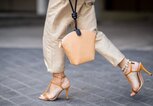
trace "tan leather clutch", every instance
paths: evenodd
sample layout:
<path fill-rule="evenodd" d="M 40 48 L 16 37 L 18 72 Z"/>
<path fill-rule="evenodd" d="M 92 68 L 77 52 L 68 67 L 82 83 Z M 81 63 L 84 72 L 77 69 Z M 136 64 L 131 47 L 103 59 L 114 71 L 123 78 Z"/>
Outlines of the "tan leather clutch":
<path fill-rule="evenodd" d="M 78 36 L 76 32 L 74 31 L 73 31 L 69 33 L 62 39 L 60 43 L 60 47 L 63 47 L 64 50 L 66 55 L 68 58 L 71 64 L 76 65 L 82 64 L 93 60 L 95 59 L 95 44 L 96 32 L 89 31 L 85 30 L 80 30 L 81 32 L 81 36 Z"/>

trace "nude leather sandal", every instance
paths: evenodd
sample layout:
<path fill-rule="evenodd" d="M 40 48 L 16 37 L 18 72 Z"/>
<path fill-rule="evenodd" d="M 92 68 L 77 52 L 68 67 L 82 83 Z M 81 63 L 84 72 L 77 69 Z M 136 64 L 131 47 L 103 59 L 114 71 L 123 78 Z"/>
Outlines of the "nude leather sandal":
<path fill-rule="evenodd" d="M 132 61 L 130 61 L 128 65 L 127 71 L 126 69 L 124 72 L 123 72 L 126 77 L 128 81 L 131 85 L 132 87 L 131 91 L 131 95 L 129 96 L 135 96 L 140 90 L 144 82 L 141 72 L 142 71 L 146 72 L 149 76 L 152 76 L 152 73 L 147 70 L 143 65 L 140 61 L 140 63 Z"/>
<path fill-rule="evenodd" d="M 69 99 L 68 96 L 70 86 L 70 82 L 68 78 L 64 75 L 64 72 L 60 73 L 53 73 L 53 78 L 50 82 L 47 88 L 39 97 L 39 99 L 48 101 L 52 101 L 57 99 L 62 91 L 65 90 L 66 92 L 66 99 Z"/>

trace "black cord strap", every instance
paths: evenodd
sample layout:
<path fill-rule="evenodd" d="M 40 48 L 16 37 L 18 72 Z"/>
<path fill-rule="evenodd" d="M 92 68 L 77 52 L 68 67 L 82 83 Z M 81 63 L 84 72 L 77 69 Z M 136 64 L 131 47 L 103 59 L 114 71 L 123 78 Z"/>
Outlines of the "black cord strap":
<path fill-rule="evenodd" d="M 71 0 L 69 0 L 70 5 L 72 10 L 72 15 L 71 13 L 73 20 L 74 18 L 75 26 L 75 30 L 78 36 L 81 36 L 81 32 L 79 28 L 78 30 L 77 23 L 77 11 L 76 13 L 77 5 L 77 1 L 79 0 L 75 0 L 75 7 L 73 7 Z"/>

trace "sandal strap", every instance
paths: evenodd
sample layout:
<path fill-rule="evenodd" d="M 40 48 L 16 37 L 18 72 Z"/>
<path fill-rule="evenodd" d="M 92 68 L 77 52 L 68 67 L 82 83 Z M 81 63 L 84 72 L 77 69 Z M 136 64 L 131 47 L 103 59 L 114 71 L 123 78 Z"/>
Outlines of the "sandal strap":
<path fill-rule="evenodd" d="M 51 84 L 57 85 L 58 86 L 63 89 L 62 85 L 56 82 L 52 81 L 51 80 Z"/>
<path fill-rule="evenodd" d="M 50 100 L 50 99 L 47 94 L 46 92 L 44 95 L 43 93 L 43 95 L 45 99 L 46 100 Z"/>
<path fill-rule="evenodd" d="M 44 94 L 46 94 L 48 91 L 51 85 L 51 80 L 47 87 L 43 93 Z"/>
<path fill-rule="evenodd" d="M 63 89 L 61 85 L 63 81 L 63 80 L 66 76 L 62 78 L 60 78 L 61 79 L 60 83 L 55 81 L 54 77 L 55 78 L 54 76 L 53 81 L 52 79 L 43 93 L 44 95 L 47 91 L 48 93 L 49 87 L 50 89 L 51 84 L 54 84 L 62 88 Z M 57 78 L 60 79 L 58 78 L 60 77 L 55 77 Z"/>
<path fill-rule="evenodd" d="M 124 72 L 124 73 L 126 76 L 131 73 L 134 72 L 139 72 L 140 71 L 139 68 L 136 70 L 132 70 L 133 68 L 132 69 L 132 64 L 136 64 L 132 61 L 131 60 L 129 64 L 130 66 L 130 71 L 128 73 Z"/>
<path fill-rule="evenodd" d="M 128 70 L 128 66 L 127 65 L 127 69 L 122 72 L 126 75 L 126 76 L 131 73 L 134 72 L 138 72 L 140 70 L 133 70 L 132 65 L 132 64 L 136 64 L 132 61 L 129 61 L 128 63 L 130 66 L 130 70 L 127 74 L 126 71 Z"/>
<path fill-rule="evenodd" d="M 64 89 L 62 86 L 63 79 L 60 83 L 58 83 L 54 80 L 56 79 L 52 80 L 51 80 L 46 89 L 43 93 L 42 95 L 44 96 L 45 100 L 50 100 L 50 99 L 47 94 L 49 89 L 50 89 L 51 85 L 52 84 L 56 85 L 62 89 Z M 60 78 L 58 77 L 56 77 L 56 78 Z M 64 79 L 66 76 L 63 78 Z M 55 78 L 55 77 L 54 77 L 54 78 Z"/>
<path fill-rule="evenodd" d="M 55 76 L 53 76 L 53 78 L 51 82 L 51 83 L 55 84 L 59 86 L 61 86 L 61 83 L 62 85 L 64 78 L 67 76 L 65 75 L 61 77 Z M 57 80 L 58 80 L 58 81 L 57 82 Z"/>
<path fill-rule="evenodd" d="M 53 77 L 60 78 L 61 79 L 65 77 L 66 75 L 64 73 L 64 71 L 60 73 L 53 73 Z"/>
<path fill-rule="evenodd" d="M 124 68 L 123 66 L 121 70 L 122 70 L 124 73 L 126 69 L 127 71 L 128 65 L 130 62 L 130 60 L 128 58 L 124 66 Z"/>
<path fill-rule="evenodd" d="M 139 92 L 132 89 L 133 92 L 137 94 Z"/>
<path fill-rule="evenodd" d="M 63 89 L 62 86 L 63 79 L 67 76 L 64 74 L 64 72 L 61 73 L 53 73 L 53 79 L 52 79 L 43 93 L 43 95 L 47 95 L 46 94 L 50 88 L 51 84 L 54 84 L 58 86 Z M 57 82 L 56 79 L 60 79 L 61 80 Z M 49 99 L 49 98 L 48 97 L 48 99 Z"/>
<path fill-rule="evenodd" d="M 65 75 L 61 77 L 55 76 L 52 77 L 55 78 L 62 79 L 66 77 L 66 75 Z"/>
<path fill-rule="evenodd" d="M 129 66 L 130 64 L 130 71 L 124 75 L 126 75 L 126 76 L 130 74 L 132 71 L 132 64 L 130 62 Z"/>

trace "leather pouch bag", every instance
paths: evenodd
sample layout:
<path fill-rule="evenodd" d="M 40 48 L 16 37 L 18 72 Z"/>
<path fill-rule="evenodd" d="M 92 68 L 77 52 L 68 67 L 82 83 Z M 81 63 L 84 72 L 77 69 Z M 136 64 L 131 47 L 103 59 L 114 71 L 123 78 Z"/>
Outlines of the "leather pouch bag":
<path fill-rule="evenodd" d="M 93 32 L 85 30 L 81 30 L 81 36 L 78 36 L 75 31 L 73 31 L 68 34 L 62 39 L 61 44 L 61 48 L 62 46 L 64 50 L 66 55 L 68 58 L 71 64 L 78 65 L 86 62 L 91 61 L 95 59 L 95 32 Z"/>
<path fill-rule="evenodd" d="M 75 23 L 75 30 L 69 33 L 65 36 L 62 39 L 60 43 L 60 47 L 62 47 L 71 64 L 76 65 L 77 65 L 91 61 L 95 59 L 95 45 L 96 33 L 95 31 L 81 30 L 77 28 L 77 22 L 76 20 L 77 18 L 76 7 L 74 11 L 71 1 L 72 0 L 69 0 L 70 2 L 73 13 L 72 14 L 72 18 L 74 19 Z M 75 4 L 77 4 L 77 0 L 76 0 Z"/>

